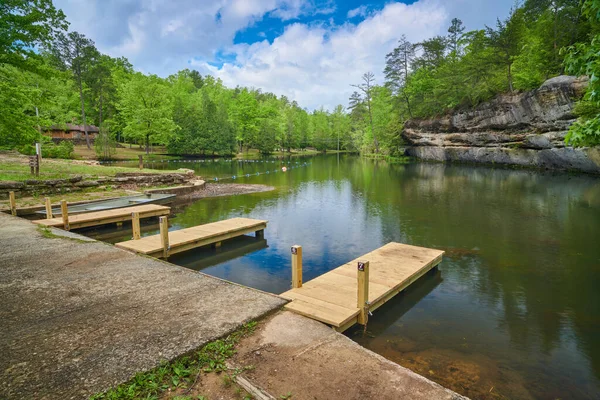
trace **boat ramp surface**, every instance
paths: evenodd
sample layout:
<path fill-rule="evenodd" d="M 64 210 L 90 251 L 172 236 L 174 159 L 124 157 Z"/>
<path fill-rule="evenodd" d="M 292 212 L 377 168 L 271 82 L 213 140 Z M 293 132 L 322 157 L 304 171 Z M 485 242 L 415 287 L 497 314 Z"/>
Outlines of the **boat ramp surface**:
<path fill-rule="evenodd" d="M 264 314 L 280 308 L 286 302 L 279 297 L 218 279 L 158 260 L 139 256 L 70 232 L 52 228 L 53 235 L 68 236 L 79 240 L 57 237 L 45 237 L 31 221 L 0 213 L 0 334 L 0 399 L 85 399 L 94 393 L 105 390 L 132 377 L 135 373 L 153 368 L 162 361 L 176 358 L 236 329 L 243 323 L 260 318 Z"/>

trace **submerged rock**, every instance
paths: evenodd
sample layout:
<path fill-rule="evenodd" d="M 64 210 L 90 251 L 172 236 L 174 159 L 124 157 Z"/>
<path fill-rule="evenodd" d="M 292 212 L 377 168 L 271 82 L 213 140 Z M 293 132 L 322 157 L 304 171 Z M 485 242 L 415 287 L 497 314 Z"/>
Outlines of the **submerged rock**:
<path fill-rule="evenodd" d="M 403 135 L 408 144 L 407 154 L 421 159 L 439 161 L 453 161 L 528 166 L 544 168 L 575 170 L 600 174 L 600 148 L 574 148 L 565 146 L 564 140 L 570 125 L 577 119 L 573 112 L 574 105 L 583 95 L 587 86 L 587 79 L 568 76 L 560 76 L 548 80 L 538 89 L 526 93 L 504 94 L 471 109 L 458 111 L 443 117 L 426 120 L 411 120 L 406 123 Z"/>

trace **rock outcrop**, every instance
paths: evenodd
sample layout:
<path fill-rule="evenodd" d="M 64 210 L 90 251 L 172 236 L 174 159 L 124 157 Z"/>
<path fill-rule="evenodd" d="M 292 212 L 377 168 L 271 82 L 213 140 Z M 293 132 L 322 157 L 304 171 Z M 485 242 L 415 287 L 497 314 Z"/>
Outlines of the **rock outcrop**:
<path fill-rule="evenodd" d="M 437 119 L 407 121 L 402 135 L 408 144 L 406 154 L 425 160 L 466 162 L 529 166 L 544 168 L 574 170 L 593 173 L 600 173 L 600 148 L 573 148 L 565 145 L 564 139 L 569 127 L 576 118 L 573 112 L 574 105 L 582 97 L 587 85 L 587 79 L 566 76 L 560 76 L 547 81 L 538 89 L 526 93 L 501 95 L 472 109 L 459 111 Z"/>

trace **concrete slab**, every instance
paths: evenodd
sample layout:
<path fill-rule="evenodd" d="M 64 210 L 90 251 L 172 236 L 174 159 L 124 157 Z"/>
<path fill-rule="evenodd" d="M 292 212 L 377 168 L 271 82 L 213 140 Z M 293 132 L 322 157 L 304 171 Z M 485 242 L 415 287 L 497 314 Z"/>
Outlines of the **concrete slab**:
<path fill-rule="evenodd" d="M 81 399 L 114 386 L 132 377 L 137 371 L 148 370 L 166 359 L 173 359 L 233 330 L 243 323 L 252 320 L 281 307 L 285 303 L 279 297 L 234 284 L 157 260 L 135 255 L 100 242 L 82 242 L 84 238 L 72 233 L 65 237 L 47 238 L 31 222 L 0 213 L 0 384 L 0 399 Z"/>
<path fill-rule="evenodd" d="M 468 399 L 431 381 L 362 347 L 348 338 L 321 323 L 287 311 L 283 311 L 261 322 L 258 331 L 253 335 L 242 340 L 237 347 L 238 353 L 232 361 L 236 367 L 252 366 L 254 368 L 242 374 L 254 386 L 269 394 L 266 398 L 277 398 L 291 394 L 294 400 L 314 399 L 343 400 L 359 399 L 398 400 L 404 399 L 409 400 L 465 400 Z"/>

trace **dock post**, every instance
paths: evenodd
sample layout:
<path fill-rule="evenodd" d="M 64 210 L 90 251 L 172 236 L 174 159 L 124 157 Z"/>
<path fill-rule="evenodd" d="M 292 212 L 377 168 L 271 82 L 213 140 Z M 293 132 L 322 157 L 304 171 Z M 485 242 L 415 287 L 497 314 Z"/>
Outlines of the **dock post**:
<path fill-rule="evenodd" d="M 161 238 L 161 242 L 163 249 L 163 259 L 167 259 L 170 246 L 169 247 L 168 226 L 168 221 L 167 217 L 162 216 L 164 217 L 159 217 L 160 233 Z"/>
<path fill-rule="evenodd" d="M 143 155 L 138 155 L 139 161 L 139 169 L 143 169 Z"/>
<path fill-rule="evenodd" d="M 52 207 L 51 202 L 49 197 L 47 197 L 46 196 L 45 201 L 46 219 L 51 219 L 53 218 Z"/>
<path fill-rule="evenodd" d="M 65 200 L 61 200 L 61 211 L 63 222 L 63 228 L 68 231 L 70 230 L 68 214 L 68 208 L 67 201 Z"/>
<path fill-rule="evenodd" d="M 16 204 L 15 195 L 14 191 L 10 191 L 9 194 L 9 201 L 11 213 L 14 217 L 15 216 L 17 215 Z"/>
<path fill-rule="evenodd" d="M 132 224 L 133 236 L 133 240 L 139 240 L 141 237 L 140 221 L 140 217 L 139 212 L 133 212 L 132 215 Z"/>
<path fill-rule="evenodd" d="M 357 307 L 360 311 L 358 317 L 358 323 L 366 326 L 368 319 L 369 305 L 368 301 L 369 295 L 369 261 L 359 261 L 357 274 L 358 286 Z"/>
<path fill-rule="evenodd" d="M 292 288 L 302 288 L 302 246 L 298 245 L 291 246 L 292 262 Z"/>
<path fill-rule="evenodd" d="M 264 237 L 264 229 L 260 229 L 262 230 L 255 231 L 255 237 L 261 239 L 265 238 Z"/>

